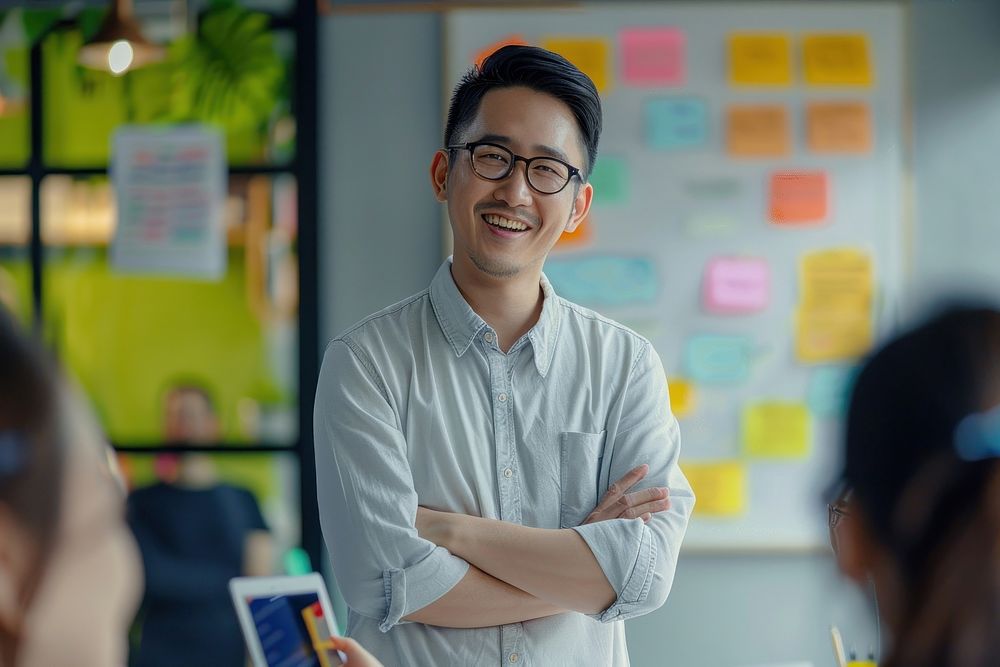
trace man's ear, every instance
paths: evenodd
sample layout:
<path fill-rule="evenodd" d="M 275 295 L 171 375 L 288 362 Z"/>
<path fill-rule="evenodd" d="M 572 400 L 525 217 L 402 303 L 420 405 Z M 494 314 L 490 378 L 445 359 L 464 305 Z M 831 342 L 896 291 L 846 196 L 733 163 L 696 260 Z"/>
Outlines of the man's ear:
<path fill-rule="evenodd" d="M 438 150 L 435 153 L 430 166 L 430 173 L 432 185 L 432 189 L 435 197 L 439 202 L 443 203 L 448 200 L 446 191 L 449 172 L 449 162 L 447 150 Z"/>
<path fill-rule="evenodd" d="M 593 200 L 593 186 L 588 182 L 579 187 L 574 198 L 572 212 L 565 228 L 565 232 L 573 232 L 586 219 Z"/>

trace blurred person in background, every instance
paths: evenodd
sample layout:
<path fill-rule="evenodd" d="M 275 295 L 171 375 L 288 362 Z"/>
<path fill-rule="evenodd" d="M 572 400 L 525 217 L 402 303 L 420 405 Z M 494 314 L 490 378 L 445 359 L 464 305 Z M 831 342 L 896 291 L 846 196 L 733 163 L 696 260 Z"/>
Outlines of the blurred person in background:
<path fill-rule="evenodd" d="M 838 508 L 844 516 L 830 526 L 841 571 L 865 586 L 874 583 L 881 618 L 889 628 L 892 641 L 882 667 L 983 667 L 1000 665 L 1000 367 L 1000 310 L 980 307 L 952 307 L 888 343 L 863 366 L 852 393 L 847 422 L 844 469 L 838 484 L 852 490 Z"/>
<path fill-rule="evenodd" d="M 84 667 L 117 667 L 125 664 L 127 635 L 141 592 L 141 569 L 135 544 L 124 522 L 124 493 L 108 447 L 78 400 L 68 390 L 40 349 L 21 335 L 9 313 L 0 306 L 0 667 L 49 667 L 65 665 Z"/>
<path fill-rule="evenodd" d="M 131 492 L 128 502 L 128 520 L 140 546 L 147 584 L 139 621 L 139 642 L 131 663 L 137 667 L 175 666 L 236 667 L 245 665 L 245 646 L 228 590 L 228 579 L 237 576 L 260 576 L 272 574 L 273 543 L 255 497 L 249 490 L 219 481 L 214 461 L 204 453 L 190 452 L 178 457 L 175 474 L 169 479 Z M 169 444 L 214 445 L 220 441 L 220 424 L 209 391 L 195 383 L 174 384 L 166 394 L 164 406 L 164 438 Z"/>

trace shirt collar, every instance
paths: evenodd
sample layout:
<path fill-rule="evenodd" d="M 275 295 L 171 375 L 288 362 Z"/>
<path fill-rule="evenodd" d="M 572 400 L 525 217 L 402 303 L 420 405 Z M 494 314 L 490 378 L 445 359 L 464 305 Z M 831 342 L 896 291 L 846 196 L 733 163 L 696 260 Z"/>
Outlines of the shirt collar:
<path fill-rule="evenodd" d="M 451 274 L 452 260 L 450 256 L 441 266 L 432 280 L 429 292 L 431 302 L 440 325 L 456 356 L 463 356 L 475 337 L 489 325 L 470 307 L 458 289 Z M 560 323 L 558 298 L 547 278 L 542 274 L 540 284 L 543 294 L 542 311 L 538 321 L 526 335 L 533 348 L 535 366 L 542 378 L 546 375 L 551 362 L 555 342 L 557 338 Z"/>
<path fill-rule="evenodd" d="M 488 326 L 484 320 L 472 310 L 459 291 L 451 274 L 452 260 L 450 256 L 443 263 L 433 278 L 430 288 L 430 299 L 441 328 L 457 356 L 463 355 L 479 331 Z"/>

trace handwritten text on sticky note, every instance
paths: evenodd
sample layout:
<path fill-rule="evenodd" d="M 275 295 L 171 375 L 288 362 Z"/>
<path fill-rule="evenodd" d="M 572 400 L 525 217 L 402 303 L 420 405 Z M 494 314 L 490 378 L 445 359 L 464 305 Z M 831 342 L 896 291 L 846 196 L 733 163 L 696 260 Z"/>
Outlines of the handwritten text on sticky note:
<path fill-rule="evenodd" d="M 662 98 L 648 100 L 644 106 L 644 113 L 647 141 L 651 148 L 662 149 L 683 149 L 699 147 L 706 143 L 708 134 L 707 107 L 704 100 L 697 98 Z"/>
<path fill-rule="evenodd" d="M 770 181 L 770 220 L 776 224 L 804 224 L 820 222 L 826 218 L 828 207 L 828 180 L 826 172 L 816 171 L 801 172 L 779 172 L 772 175 Z"/>
<path fill-rule="evenodd" d="M 770 273 L 766 261 L 756 258 L 734 258 L 714 258 L 706 268 L 703 287 L 703 298 L 705 309 L 709 312 L 719 314 L 737 314 L 757 312 L 767 307 L 770 293 Z"/>
<path fill-rule="evenodd" d="M 791 152 L 791 138 L 788 111 L 783 105 L 739 105 L 728 108 L 726 116 L 726 144 L 729 155 L 736 157 L 775 157 L 787 155 Z"/>
<path fill-rule="evenodd" d="M 848 154 L 863 154 L 871 152 L 872 142 L 872 123 L 868 105 L 860 102 L 822 102 L 807 105 L 807 141 L 810 150 L 817 153 Z"/>
<path fill-rule="evenodd" d="M 820 86 L 870 86 L 873 82 L 866 35 L 860 34 L 814 34 L 805 36 L 802 43 L 804 76 L 806 84 Z"/>
<path fill-rule="evenodd" d="M 787 35 L 779 33 L 734 33 L 729 36 L 729 82 L 734 85 L 761 86 L 789 86 L 792 80 L 792 68 L 790 50 L 790 41 Z"/>

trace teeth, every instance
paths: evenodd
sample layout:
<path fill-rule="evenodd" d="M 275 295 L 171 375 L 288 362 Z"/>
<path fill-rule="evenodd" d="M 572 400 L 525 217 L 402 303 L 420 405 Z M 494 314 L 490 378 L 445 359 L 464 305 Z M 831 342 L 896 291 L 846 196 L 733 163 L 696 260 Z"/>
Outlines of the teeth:
<path fill-rule="evenodd" d="M 490 224 L 507 229 L 518 231 L 523 231 L 528 229 L 528 226 L 523 223 L 515 221 L 496 215 L 485 215 L 484 218 Z"/>

